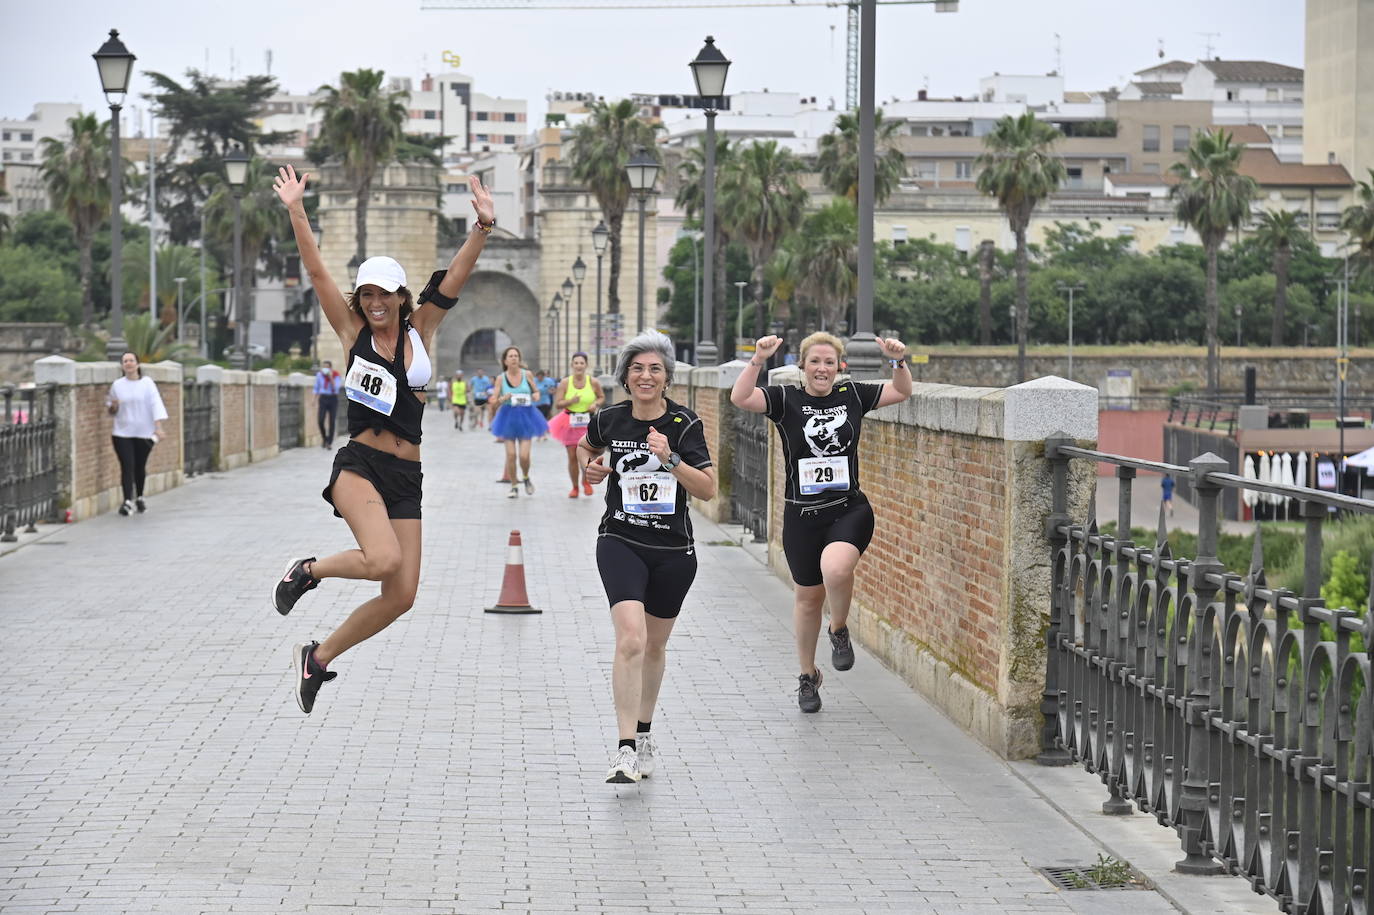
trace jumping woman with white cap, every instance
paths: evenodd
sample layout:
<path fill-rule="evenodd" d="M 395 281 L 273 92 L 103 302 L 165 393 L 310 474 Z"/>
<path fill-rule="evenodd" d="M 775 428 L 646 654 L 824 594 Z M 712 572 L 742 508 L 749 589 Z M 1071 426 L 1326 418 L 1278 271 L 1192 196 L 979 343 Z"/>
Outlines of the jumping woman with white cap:
<path fill-rule="evenodd" d="M 473 230 L 446 270 L 435 271 L 414 305 L 402 266 L 391 257 L 370 257 L 360 265 L 352 294 L 345 297 L 327 274 L 303 205 L 306 178 L 289 166 L 280 170 L 273 186 L 288 210 L 301 259 L 310 276 L 323 311 L 347 355 L 344 386 L 350 442 L 338 451 L 323 497 L 348 524 L 359 547 L 326 557 L 293 560 L 274 586 L 273 603 L 279 614 L 288 614 L 303 595 L 327 578 L 364 579 L 381 583 L 380 594 L 362 604 L 323 642 L 304 642 L 294 647 L 295 691 L 301 710 L 310 713 L 321 685 L 337 676 L 327 666 L 345 651 L 385 629 L 412 606 L 418 585 L 421 553 L 421 471 L 419 446 L 425 393 L 433 375 L 430 357 L 435 333 L 470 274 L 495 223 L 492 198 L 476 177 L 469 178 L 477 219 Z"/>

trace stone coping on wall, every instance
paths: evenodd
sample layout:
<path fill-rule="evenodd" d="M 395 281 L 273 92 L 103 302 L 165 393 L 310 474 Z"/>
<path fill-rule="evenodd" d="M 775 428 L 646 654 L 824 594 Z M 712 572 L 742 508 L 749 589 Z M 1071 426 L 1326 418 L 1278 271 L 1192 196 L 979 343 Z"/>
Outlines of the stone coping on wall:
<path fill-rule="evenodd" d="M 34 378 L 36 384 L 55 383 L 65 385 L 109 384 L 121 377 L 123 373 L 120 363 L 104 361 L 100 362 L 78 362 L 59 355 L 51 355 L 34 361 Z M 180 363 L 166 361 L 157 363 L 145 363 L 141 365 L 143 375 L 152 378 L 155 382 L 172 383 L 182 383 L 184 370 Z"/>

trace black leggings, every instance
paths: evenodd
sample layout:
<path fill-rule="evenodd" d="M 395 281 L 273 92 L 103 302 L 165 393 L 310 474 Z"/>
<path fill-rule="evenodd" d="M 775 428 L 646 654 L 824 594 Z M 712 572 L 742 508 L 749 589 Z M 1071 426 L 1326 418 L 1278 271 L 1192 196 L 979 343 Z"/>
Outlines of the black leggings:
<path fill-rule="evenodd" d="M 147 461 L 153 446 L 152 439 L 112 436 L 112 443 L 121 467 L 121 479 L 124 501 L 132 501 L 143 496 Z"/>
<path fill-rule="evenodd" d="M 601 578 L 611 607 L 623 601 L 631 600 L 643 603 L 647 614 L 662 619 L 672 619 L 677 616 L 697 571 L 697 560 L 693 550 L 652 549 L 631 544 L 614 537 L 602 536 L 597 540 L 596 557 Z"/>

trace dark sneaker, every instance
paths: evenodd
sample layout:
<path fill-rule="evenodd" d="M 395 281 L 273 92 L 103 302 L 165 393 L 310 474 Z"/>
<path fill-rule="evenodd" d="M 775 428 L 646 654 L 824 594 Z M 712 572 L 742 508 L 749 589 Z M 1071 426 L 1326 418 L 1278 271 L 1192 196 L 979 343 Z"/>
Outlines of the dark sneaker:
<path fill-rule="evenodd" d="M 823 677 L 818 667 L 813 675 L 799 674 L 798 698 L 800 710 L 805 713 L 814 713 L 819 711 L 823 705 L 818 691 Z"/>
<path fill-rule="evenodd" d="M 143 497 L 139 497 L 135 500 L 135 504 L 137 513 L 143 513 L 147 511 L 146 503 Z"/>
<path fill-rule="evenodd" d="M 305 571 L 304 564 L 315 562 L 315 557 L 293 560 L 282 577 L 274 586 L 273 605 L 281 615 L 287 615 L 304 593 L 317 587 L 320 582 Z"/>
<path fill-rule="evenodd" d="M 298 704 L 304 713 L 309 714 L 313 708 L 318 692 L 322 684 L 336 678 L 337 672 L 323 670 L 314 659 L 314 650 L 318 647 L 319 642 L 299 643 L 293 648 L 293 665 L 296 675 L 295 693 Z"/>
<path fill-rule="evenodd" d="M 827 630 L 832 648 L 832 665 L 838 671 L 849 670 L 854 665 L 855 657 L 848 628 L 846 626 L 837 631 Z"/>
<path fill-rule="evenodd" d="M 118 513 L 122 516 L 129 516 L 134 509 L 134 505 L 131 501 L 125 500 L 118 509 Z"/>
<path fill-rule="evenodd" d="M 534 487 L 532 482 L 529 477 L 526 477 L 522 480 L 526 496 L 533 495 L 534 491 Z"/>

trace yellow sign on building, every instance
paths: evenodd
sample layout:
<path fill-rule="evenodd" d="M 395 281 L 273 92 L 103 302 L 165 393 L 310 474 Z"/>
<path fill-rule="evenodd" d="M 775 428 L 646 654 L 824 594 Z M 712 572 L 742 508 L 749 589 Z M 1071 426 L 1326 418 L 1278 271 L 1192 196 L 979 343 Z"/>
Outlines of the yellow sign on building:
<path fill-rule="evenodd" d="M 461 66 L 461 56 L 451 51 L 445 50 L 441 56 L 444 64 L 453 68 L 457 68 Z"/>

